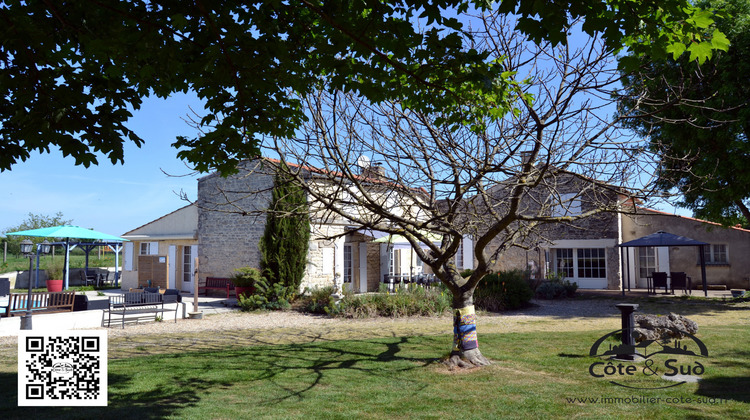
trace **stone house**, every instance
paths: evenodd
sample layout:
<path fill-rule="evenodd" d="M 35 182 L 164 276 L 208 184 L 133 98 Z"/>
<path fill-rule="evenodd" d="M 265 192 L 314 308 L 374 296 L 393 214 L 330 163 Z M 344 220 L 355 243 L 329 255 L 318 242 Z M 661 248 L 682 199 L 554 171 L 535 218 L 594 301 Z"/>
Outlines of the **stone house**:
<path fill-rule="evenodd" d="M 535 187 L 526 191 L 519 206 L 519 213 L 525 216 L 535 218 L 551 216 L 572 218 L 571 220 L 540 222 L 520 240 L 514 240 L 512 247 L 505 244 L 506 237 L 524 228 L 523 224 L 515 223 L 505 232 L 494 239 L 488 247 L 489 253 L 498 253 L 490 268 L 494 271 L 517 269 L 528 270 L 532 278 L 543 279 L 551 273 L 561 273 L 567 279 L 578 284 L 579 288 L 614 289 L 619 287 L 620 272 L 619 249 L 615 247 L 619 242 L 619 220 L 616 212 L 617 204 L 621 198 L 616 189 L 594 180 L 561 170 L 548 176 Z M 507 194 L 515 180 L 511 179 L 494 186 L 490 191 L 490 197 L 501 206 L 505 205 Z M 502 247 L 502 252 L 495 251 Z"/>
<path fill-rule="evenodd" d="M 750 261 L 745 257 L 750 251 L 750 231 L 739 227 L 726 228 L 714 223 L 643 208 L 623 205 L 624 199 L 614 187 L 571 174 L 562 173 L 551 188 L 536 191 L 524 201 L 538 203 L 528 211 L 536 212 L 545 211 L 549 214 L 579 216 L 598 208 L 605 208 L 605 211 L 568 222 L 543 224 L 518 246 L 511 247 L 502 253 L 493 266 L 493 270 L 528 269 L 532 278 L 544 279 L 551 274 L 558 273 L 581 288 L 611 289 L 616 290 L 622 287 L 625 271 L 629 269 L 630 279 L 636 279 L 631 287 L 646 288 L 647 278 L 654 271 L 682 271 L 692 278 L 693 287 L 698 288 L 701 282 L 699 248 L 693 247 L 621 248 L 616 245 L 660 231 L 664 231 L 708 243 L 706 254 L 707 267 L 706 278 L 708 284 L 718 287 L 750 289 Z M 546 209 L 541 209 L 539 203 L 553 203 Z M 494 240 L 492 246 L 499 246 L 503 237 Z M 551 201 L 544 197 L 556 195 L 557 200 Z"/>
<path fill-rule="evenodd" d="M 223 178 L 217 172 L 198 179 L 198 229 L 199 276 L 201 283 L 207 277 L 230 277 L 235 269 L 246 266 L 259 267 L 260 255 L 258 244 L 264 232 L 266 219 L 265 209 L 269 206 L 275 177 L 274 165 L 265 165 L 268 159 L 244 162 L 240 165 L 238 173 Z M 406 249 L 372 241 L 383 236 L 382 232 L 369 229 L 360 229 L 344 217 L 316 206 L 316 202 L 308 198 L 311 210 L 311 234 L 307 267 L 301 289 L 333 286 L 334 280 L 356 292 L 378 291 L 380 280 L 387 274 L 399 275 L 421 265 Z M 324 181 L 308 180 L 320 183 L 314 187 L 322 191 L 331 186 Z M 377 182 L 372 182 L 371 190 L 377 194 Z M 349 211 L 361 211 L 353 208 Z"/>
<path fill-rule="evenodd" d="M 747 257 L 750 253 L 750 230 L 739 227 L 723 227 L 718 224 L 689 217 L 679 216 L 644 208 L 638 208 L 634 214 L 623 216 L 621 224 L 623 243 L 660 231 L 691 238 L 709 244 L 703 248 L 706 267 L 706 280 L 708 285 L 718 288 L 750 290 L 750 261 Z M 674 271 L 682 271 L 692 278 L 693 288 L 698 288 L 701 282 L 700 256 L 698 247 L 656 247 L 652 248 L 627 248 L 630 269 L 630 279 L 636 279 L 636 287 L 646 288 L 645 275 L 651 271 L 669 272 Z"/>
<path fill-rule="evenodd" d="M 191 204 L 125 233 L 121 236 L 130 240 L 123 245 L 123 269 L 121 277 L 121 287 L 125 290 L 146 285 L 150 279 L 153 285 L 165 288 L 176 288 L 186 292 L 193 292 L 195 282 L 194 276 L 195 264 L 195 258 L 198 254 L 198 208 L 195 204 Z M 158 269 L 160 273 L 154 273 L 150 264 L 148 270 L 140 265 L 149 263 L 152 258 L 157 265 L 153 269 Z"/>
<path fill-rule="evenodd" d="M 526 199 L 527 211 L 566 216 L 592 215 L 572 221 L 542 224 L 517 245 L 504 249 L 493 262 L 492 270 L 528 269 L 532 277 L 542 279 L 552 273 L 560 273 L 583 288 L 621 289 L 624 271 L 629 268 L 634 287 L 645 288 L 647 275 L 654 271 L 685 271 L 692 279 L 695 286 L 700 280 L 698 249 L 652 248 L 631 248 L 623 253 L 617 245 L 661 230 L 709 243 L 707 254 L 707 283 L 728 288 L 750 288 L 750 260 L 743 258 L 750 250 L 750 231 L 736 227 L 724 228 L 713 223 L 638 207 L 628 212 L 621 212 L 623 197 L 611 186 L 565 172 L 553 182 L 531 191 Z M 264 232 L 266 216 L 264 212 L 270 202 L 274 181 L 273 167 L 257 160 L 241 163 L 238 173 L 225 178 L 214 172 L 198 180 L 198 198 L 196 202 L 122 235 L 131 241 L 124 250 L 122 286 L 126 289 L 143 283 L 144 274 L 137 269 L 140 256 L 166 256 L 169 286 L 192 292 L 195 282 L 204 283 L 206 277 L 230 277 L 238 267 L 258 267 L 260 262 L 258 244 Z M 307 268 L 302 287 L 314 288 L 334 285 L 334 278 L 355 292 L 376 291 L 385 276 L 409 276 L 430 270 L 419 261 L 409 244 L 374 242 L 386 233 L 354 226 L 344 217 L 328 213 L 311 203 L 311 235 Z M 466 234 L 455 261 L 459 269 L 474 268 L 472 236 Z M 508 187 L 501 183 L 493 188 L 499 203 Z M 503 248 L 502 235 L 491 243 L 490 250 Z M 197 257 L 199 279 L 192 279 Z M 608 211 L 594 212 L 603 206 Z"/>
<path fill-rule="evenodd" d="M 129 240 L 124 251 L 122 289 L 141 287 L 154 276 L 139 269 L 139 261 L 152 257 L 165 263 L 163 271 L 168 272 L 166 286 L 192 293 L 196 281 L 193 277 L 197 263 L 198 285 L 205 284 L 206 277 L 230 277 L 238 267 L 259 267 L 260 255 L 258 244 L 264 232 L 266 219 L 265 211 L 269 204 L 274 183 L 273 165 L 263 165 L 263 159 L 240 163 L 238 173 L 225 177 L 213 173 L 198 179 L 198 197 L 196 202 L 121 235 Z M 386 233 L 370 229 L 360 229 L 343 218 L 318 209 L 311 202 L 311 236 L 306 273 L 302 283 L 302 289 L 334 285 L 334 277 L 338 277 L 338 282 L 356 292 L 377 291 L 384 275 L 406 276 L 420 273 L 423 265 L 404 243 L 377 243 L 372 241 L 383 237 Z"/>

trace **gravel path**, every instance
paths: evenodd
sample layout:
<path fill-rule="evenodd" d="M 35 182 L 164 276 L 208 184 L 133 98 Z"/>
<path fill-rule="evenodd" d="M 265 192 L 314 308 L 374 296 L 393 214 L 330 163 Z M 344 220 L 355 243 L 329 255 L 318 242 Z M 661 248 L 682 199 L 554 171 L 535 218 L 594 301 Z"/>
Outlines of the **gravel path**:
<path fill-rule="evenodd" d="M 325 337 L 332 339 L 366 337 L 400 334 L 436 334 L 451 333 L 452 321 L 449 316 L 433 317 L 350 319 L 333 318 L 317 315 L 309 315 L 291 311 L 284 312 L 250 313 L 233 311 L 225 313 L 204 316 L 202 320 L 179 319 L 176 323 L 166 320 L 162 322 L 147 322 L 128 325 L 123 329 L 117 327 L 107 328 L 110 341 L 121 339 L 131 340 L 141 336 L 165 337 L 171 335 L 188 335 L 208 331 L 215 331 L 217 340 L 235 335 L 228 332 L 241 331 L 258 335 L 268 335 L 268 331 L 281 331 L 287 335 L 300 337 L 304 331 L 304 337 Z M 554 329 L 557 323 L 566 322 L 576 319 L 575 329 L 585 329 L 597 324 L 602 329 L 604 319 L 615 323 L 619 319 L 617 311 L 610 300 L 565 300 L 561 301 L 534 301 L 532 306 L 522 310 L 500 313 L 480 313 L 478 319 L 479 332 L 490 332 L 544 330 Z M 17 337 L 0 337 L 0 346 L 17 344 Z"/>

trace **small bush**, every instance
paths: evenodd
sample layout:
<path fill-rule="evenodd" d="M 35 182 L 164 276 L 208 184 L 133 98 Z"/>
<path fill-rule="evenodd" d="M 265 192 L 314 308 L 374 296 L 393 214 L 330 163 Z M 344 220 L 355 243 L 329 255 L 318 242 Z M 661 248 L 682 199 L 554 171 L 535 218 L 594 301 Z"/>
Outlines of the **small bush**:
<path fill-rule="evenodd" d="M 537 289 L 536 293 L 539 298 L 549 300 L 565 296 L 565 287 L 561 283 L 557 282 L 550 281 L 541 284 Z"/>
<path fill-rule="evenodd" d="M 278 283 L 269 283 L 268 278 L 260 278 L 255 281 L 255 290 L 254 294 L 247 296 L 238 296 L 238 301 L 239 305 L 243 311 L 264 310 L 280 310 L 289 309 L 293 300 L 296 296 L 296 291 L 294 287 L 286 287 Z"/>
<path fill-rule="evenodd" d="M 477 308 L 489 311 L 498 311 L 514 309 L 522 307 L 532 298 L 534 294 L 525 278 L 525 272 L 521 270 L 511 270 L 487 275 L 481 279 L 474 293 L 474 301 Z"/>
<path fill-rule="evenodd" d="M 549 281 L 541 284 L 537 289 L 536 293 L 539 298 L 550 300 L 559 298 L 574 297 L 578 287 L 577 283 L 572 283 L 564 278 L 564 276 L 559 273 L 551 273 L 548 277 Z"/>
<path fill-rule="evenodd" d="M 47 278 L 55 280 L 63 279 L 64 271 L 64 260 L 61 258 L 59 258 L 50 263 L 49 264 L 47 270 Z"/>
<path fill-rule="evenodd" d="M 451 295 L 437 288 L 428 289 L 412 284 L 400 288 L 394 293 L 384 293 L 357 295 L 350 293 L 345 293 L 344 298 L 337 302 L 332 299 L 328 299 L 328 304 L 323 308 L 326 314 L 337 317 L 354 318 L 365 318 L 378 316 L 391 317 L 403 317 L 419 315 L 428 316 L 440 315 L 450 310 L 451 304 Z M 308 308 L 319 308 L 312 303 L 325 301 L 322 295 L 324 289 L 320 289 L 321 296 L 307 298 L 311 302 Z M 333 289 L 327 288 L 329 292 Z"/>
<path fill-rule="evenodd" d="M 301 299 L 300 305 L 300 309 L 305 312 L 320 314 L 326 314 L 326 307 L 333 305 L 333 299 L 331 296 L 334 290 L 333 286 L 329 286 L 327 287 L 311 289 L 306 289 Z"/>
<path fill-rule="evenodd" d="M 240 287 L 245 287 L 249 288 L 256 287 L 256 284 L 264 278 L 260 270 L 252 267 L 243 267 L 233 270 L 236 272 L 231 277 L 232 282 L 235 286 Z"/>

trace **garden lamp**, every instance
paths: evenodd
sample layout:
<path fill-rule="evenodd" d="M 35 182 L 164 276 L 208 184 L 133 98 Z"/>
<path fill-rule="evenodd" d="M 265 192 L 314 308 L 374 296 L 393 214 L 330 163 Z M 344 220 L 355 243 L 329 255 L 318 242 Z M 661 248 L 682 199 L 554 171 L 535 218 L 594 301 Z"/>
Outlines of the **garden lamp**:
<path fill-rule="evenodd" d="M 28 239 L 24 239 L 20 244 L 20 250 L 23 255 L 29 258 L 28 290 L 27 301 L 27 309 L 26 314 L 21 317 L 21 330 L 31 330 L 32 325 L 31 320 L 31 303 L 32 283 L 31 279 L 33 267 L 33 255 L 32 251 L 33 245 L 32 241 Z"/>
<path fill-rule="evenodd" d="M 22 253 L 29 258 L 30 264 L 28 282 L 27 307 L 26 314 L 21 317 L 21 323 L 20 330 L 32 330 L 32 288 L 31 275 L 33 268 L 33 261 L 34 253 L 32 252 L 33 244 L 31 240 L 25 239 L 20 245 Z M 37 250 L 36 254 L 37 258 L 37 268 L 39 263 L 39 253 L 49 253 L 51 247 L 48 241 L 46 240 L 42 243 L 37 245 Z"/>

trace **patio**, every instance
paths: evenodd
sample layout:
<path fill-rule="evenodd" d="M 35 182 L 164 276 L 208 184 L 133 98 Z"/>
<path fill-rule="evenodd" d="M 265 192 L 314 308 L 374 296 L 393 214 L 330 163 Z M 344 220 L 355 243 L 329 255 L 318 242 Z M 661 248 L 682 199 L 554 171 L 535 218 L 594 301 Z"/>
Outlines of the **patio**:
<path fill-rule="evenodd" d="M 102 312 L 101 308 L 92 310 L 33 315 L 34 322 L 33 331 L 52 331 L 97 328 L 101 327 Z M 238 310 L 234 305 L 237 300 L 217 297 L 207 297 L 199 296 L 199 309 L 204 315 L 223 313 Z M 21 323 L 21 316 L 0 319 L 0 336 L 15 336 L 19 334 Z M 193 294 L 182 293 L 182 303 L 178 303 L 178 318 L 186 318 L 188 312 L 192 312 Z M 103 290 L 104 296 L 99 296 L 97 291 L 89 291 L 85 293 L 90 301 L 107 300 L 108 296 L 122 295 L 124 291 L 116 289 Z M 7 303 L 7 296 L 0 299 L 6 299 Z M 4 302 L 0 302 L 1 307 Z"/>

